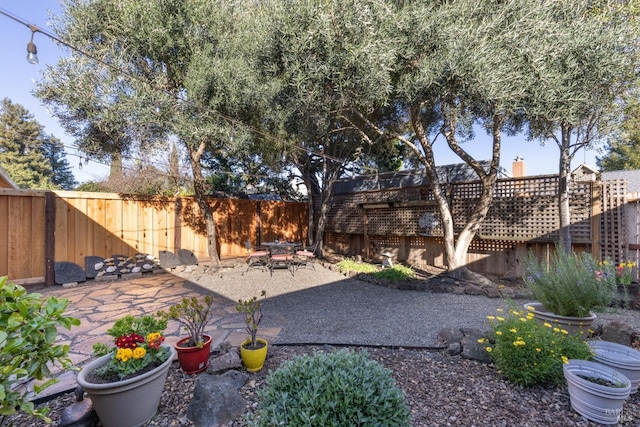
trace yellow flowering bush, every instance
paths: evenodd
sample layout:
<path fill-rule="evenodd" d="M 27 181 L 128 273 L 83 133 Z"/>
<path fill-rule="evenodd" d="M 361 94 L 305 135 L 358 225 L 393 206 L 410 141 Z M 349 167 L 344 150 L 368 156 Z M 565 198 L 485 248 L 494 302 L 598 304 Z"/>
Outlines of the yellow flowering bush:
<path fill-rule="evenodd" d="M 496 367 L 500 373 L 515 384 L 525 387 L 529 387 L 537 385 L 553 385 L 563 382 L 562 364 L 566 363 L 568 359 L 591 359 L 591 354 L 589 346 L 579 338 L 570 334 L 566 331 L 548 324 L 541 324 L 533 318 L 533 314 L 511 308 L 507 315 L 493 316 L 487 316 L 492 332 L 489 339 L 479 339 L 480 344 L 486 343 L 485 350 L 489 352 Z"/>
<path fill-rule="evenodd" d="M 148 366 L 154 367 L 167 360 L 170 353 L 167 347 L 162 346 L 164 339 L 163 333 L 167 325 L 166 318 L 150 316 L 136 317 L 129 315 L 116 321 L 111 329 L 106 332 L 115 339 L 113 348 L 102 343 L 94 344 L 94 354 L 98 356 L 111 353 L 112 357 L 108 363 L 94 371 L 97 376 L 106 380 L 111 379 L 125 379 L 139 374 Z"/>

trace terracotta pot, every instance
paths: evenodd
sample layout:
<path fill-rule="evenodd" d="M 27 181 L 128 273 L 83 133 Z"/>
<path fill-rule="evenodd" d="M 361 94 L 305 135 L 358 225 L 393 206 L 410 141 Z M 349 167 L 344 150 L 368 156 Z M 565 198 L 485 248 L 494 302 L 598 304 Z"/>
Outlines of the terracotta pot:
<path fill-rule="evenodd" d="M 533 313 L 535 319 L 541 323 L 548 323 L 555 327 L 567 330 L 572 335 L 580 336 L 585 340 L 588 336 L 590 327 L 597 318 L 596 314 L 592 313 L 587 317 L 573 317 L 556 315 L 545 308 L 542 303 L 534 302 L 532 303 L 524 304 L 525 309 Z"/>
<path fill-rule="evenodd" d="M 620 373 L 609 367 L 596 362 L 582 360 L 570 359 L 568 363 L 563 365 L 563 371 L 567 382 L 571 405 L 574 410 L 589 420 L 603 424 L 617 424 L 625 401 L 629 396 L 631 388 L 631 383 L 629 379 Z M 613 387 L 593 382 L 578 375 L 609 381 L 613 383 L 619 383 L 623 387 Z"/>
<path fill-rule="evenodd" d="M 116 382 L 101 384 L 91 383 L 87 381 L 86 377 L 88 373 L 110 361 L 111 355 L 105 355 L 93 361 L 84 367 L 77 377 L 77 382 L 89 396 L 100 421 L 103 427 L 134 427 L 141 426 L 155 415 L 161 398 L 168 371 L 175 356 L 175 350 L 171 347 L 167 347 L 170 352 L 168 359 L 160 366 L 150 371 L 136 377 Z"/>
<path fill-rule="evenodd" d="M 263 366 L 266 359 L 267 354 L 268 350 L 268 342 L 264 339 L 258 337 L 256 341 L 264 344 L 263 348 L 255 349 L 256 350 L 245 348 L 245 346 L 251 343 L 251 339 L 247 338 L 240 346 L 240 350 L 241 358 L 246 369 L 250 372 L 256 372 L 260 370 Z"/>
<path fill-rule="evenodd" d="M 201 347 L 186 347 L 182 345 L 189 341 L 191 337 L 184 338 L 178 341 L 174 346 L 178 354 L 178 358 L 180 366 L 185 373 L 190 374 L 198 373 L 204 371 L 208 367 L 210 354 L 210 347 L 212 339 L 210 335 L 204 335 L 205 341 Z"/>

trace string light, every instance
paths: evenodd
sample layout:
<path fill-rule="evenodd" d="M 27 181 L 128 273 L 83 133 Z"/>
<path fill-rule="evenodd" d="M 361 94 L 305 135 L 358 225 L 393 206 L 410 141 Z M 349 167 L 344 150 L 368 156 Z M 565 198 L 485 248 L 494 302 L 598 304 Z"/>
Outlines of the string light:
<path fill-rule="evenodd" d="M 82 55 L 87 57 L 120 74 L 150 87 L 155 90 L 163 93 L 181 102 L 193 105 L 190 101 L 168 90 L 160 89 L 156 88 L 148 81 L 142 78 L 94 56 L 66 42 L 55 35 L 26 21 L 12 13 L 0 7 L 0 14 L 4 15 L 13 20 L 26 26 L 31 29 L 32 33 L 31 40 L 27 46 L 28 52 L 28 61 L 31 54 L 31 48 L 33 48 L 32 60 L 35 60 L 34 64 L 38 62 L 36 45 L 33 42 L 33 36 L 36 31 Z M 296 145 L 281 141 L 273 135 L 250 125 L 243 123 L 241 124 L 246 127 L 256 134 L 273 141 L 281 143 L 285 149 L 285 153 L 287 145 L 291 148 L 305 153 L 306 155 L 315 156 L 322 158 L 326 161 L 344 163 L 344 159 L 340 159 L 326 154 L 324 152 L 318 153 Z M 219 112 L 208 107 L 196 106 L 200 109 L 204 109 L 208 112 L 230 123 L 231 127 L 230 141 L 233 142 L 235 138 L 235 125 L 236 119 Z M 155 109 L 156 113 L 160 113 L 160 107 L 158 102 L 156 102 Z M 283 158 L 286 156 L 283 152 Z"/>

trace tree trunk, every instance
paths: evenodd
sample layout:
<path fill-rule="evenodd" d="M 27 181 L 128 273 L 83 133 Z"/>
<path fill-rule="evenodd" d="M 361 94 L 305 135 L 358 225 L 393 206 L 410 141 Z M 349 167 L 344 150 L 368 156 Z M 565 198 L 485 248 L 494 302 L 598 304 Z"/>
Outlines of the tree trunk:
<path fill-rule="evenodd" d="M 221 265 L 219 254 L 217 248 L 217 234 L 212 210 L 207 200 L 206 191 L 204 187 L 204 183 L 200 161 L 203 151 L 204 153 L 205 143 L 201 142 L 197 150 L 193 150 L 189 144 L 186 144 L 188 151 L 194 179 L 194 190 L 196 201 L 205 220 L 205 224 L 207 236 L 207 243 L 209 258 L 213 266 L 218 267 Z"/>
<path fill-rule="evenodd" d="M 421 158 L 429 176 L 429 186 L 433 192 L 438 205 L 443 225 L 445 254 L 450 276 L 457 279 L 464 279 L 492 283 L 480 275 L 469 271 L 466 267 L 466 257 L 469 246 L 485 218 L 491 204 L 499 169 L 501 136 L 502 118 L 496 114 L 493 118 L 492 147 L 492 157 L 490 169 L 488 173 L 484 170 L 482 166 L 459 146 L 455 138 L 455 123 L 449 121 L 445 118 L 444 134 L 450 148 L 476 172 L 481 182 L 482 187 L 480 197 L 476 202 L 469 219 L 460 232 L 456 242 L 453 220 L 448 200 L 439 182 L 432 146 L 422 125 L 420 106 L 412 106 L 411 111 L 411 117 L 412 125 L 421 144 L 423 154 Z"/>
<path fill-rule="evenodd" d="M 571 135 L 572 129 L 570 125 L 561 125 L 561 142 L 560 149 L 559 172 L 558 204 L 560 245 L 565 251 L 570 252 L 572 246 L 570 229 L 571 219 L 569 205 L 570 207 L 569 184 L 571 163 L 572 157 L 570 150 Z"/>

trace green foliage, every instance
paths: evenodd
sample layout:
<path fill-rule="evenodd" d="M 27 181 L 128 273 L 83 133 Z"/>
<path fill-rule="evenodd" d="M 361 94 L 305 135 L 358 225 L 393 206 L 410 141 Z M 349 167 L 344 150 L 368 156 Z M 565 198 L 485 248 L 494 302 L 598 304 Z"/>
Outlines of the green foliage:
<path fill-rule="evenodd" d="M 45 380 L 51 375 L 49 364 L 60 364 L 63 369 L 72 368 L 72 362 L 68 356 L 69 346 L 55 344 L 58 326 L 68 329 L 81 323 L 78 319 L 63 315 L 70 302 L 52 297 L 42 299 L 40 294 L 27 292 L 24 287 L 8 283 L 6 277 L 0 277 L 0 383 L 0 425 L 3 416 L 12 414 L 19 410 L 47 420 L 48 408 L 35 409 L 33 403 L 28 400 L 27 391 L 14 388 L 19 384 L 32 379 Z M 54 378 L 50 378 L 34 390 L 38 393 L 58 381 Z"/>
<path fill-rule="evenodd" d="M 284 363 L 275 371 L 268 374 L 266 387 L 258 391 L 259 398 L 258 417 L 249 425 L 258 426 L 293 425 L 308 426 L 409 426 L 409 412 L 402 393 L 396 385 L 392 375 L 392 371 L 369 359 L 366 352 L 357 353 L 345 350 L 341 350 L 333 353 L 317 353 L 312 356 L 306 355 L 297 357 Z"/>
<path fill-rule="evenodd" d="M 161 345 L 164 340 L 163 333 L 167 326 L 167 320 L 162 317 L 149 315 L 138 317 L 128 315 L 117 320 L 106 333 L 114 338 L 114 344 L 110 347 L 102 342 L 94 344 L 93 349 L 96 356 L 112 353 L 112 356 L 108 363 L 94 370 L 97 375 L 107 378 L 114 373 L 121 379 L 134 374 L 154 362 L 165 362 L 170 353 L 166 347 Z"/>
<path fill-rule="evenodd" d="M 257 348 L 257 333 L 264 314 L 262 313 L 264 301 L 266 297 L 266 291 L 262 290 L 261 295 L 264 300 L 260 300 L 255 296 L 248 300 L 239 300 L 236 308 L 238 312 L 242 313 L 246 325 L 245 330 L 250 334 L 251 340 L 251 348 Z"/>
<path fill-rule="evenodd" d="M 69 165 L 65 157 L 64 147 L 57 138 L 44 134 L 43 128 L 21 104 L 14 104 L 6 98 L 0 103 L 0 166 L 7 170 L 13 181 L 22 188 L 39 189 L 70 189 L 76 184 Z"/>
<path fill-rule="evenodd" d="M 178 303 L 170 307 L 168 312 L 160 311 L 157 313 L 159 317 L 166 319 L 171 319 L 176 320 L 186 328 L 191 339 L 187 344 L 190 346 L 202 347 L 204 343 L 204 329 L 213 316 L 213 307 L 215 300 L 211 294 L 207 294 L 202 303 L 195 297 L 185 297 Z"/>
<path fill-rule="evenodd" d="M 368 263 L 358 262 L 351 258 L 345 258 L 338 262 L 337 265 L 341 273 L 347 273 L 353 271 L 360 273 L 374 273 L 379 271 L 379 268 L 374 265 Z"/>
<path fill-rule="evenodd" d="M 416 274 L 414 270 L 410 267 L 405 266 L 400 264 L 394 264 L 393 268 L 386 268 L 380 271 L 370 274 L 375 278 L 388 280 L 390 282 L 394 283 L 416 278 Z"/>
<path fill-rule="evenodd" d="M 575 317 L 588 317 L 590 311 L 607 307 L 615 298 L 617 289 L 615 267 L 609 262 L 598 262 L 588 253 L 581 253 L 567 252 L 556 244 L 556 250 L 552 253 L 549 265 L 537 260 L 533 253 L 529 253 L 523 262 L 523 279 L 526 285 L 532 292 L 535 299 L 544 305 L 545 309 L 557 315 Z"/>
<path fill-rule="evenodd" d="M 601 157 L 597 157 L 597 164 L 602 171 L 631 170 L 640 169 L 640 102 L 636 102 L 628 107 L 625 112 L 624 121 L 622 127 L 622 132 L 614 137 L 605 148 L 605 154 Z"/>
<path fill-rule="evenodd" d="M 523 310 L 510 309 L 508 314 L 504 318 L 501 309 L 497 316 L 488 316 L 492 326 L 493 333 L 490 339 L 491 345 L 486 346 L 499 372 L 512 382 L 523 387 L 530 387 L 540 385 L 554 385 L 562 383 L 564 379 L 562 365 L 569 359 L 580 359 L 589 360 L 591 356 L 590 348 L 579 336 L 570 334 L 566 331 L 547 323 L 543 324 L 534 319 L 533 314 L 529 312 L 525 314 Z M 478 342 L 485 343 L 485 339 L 481 338 Z"/>

